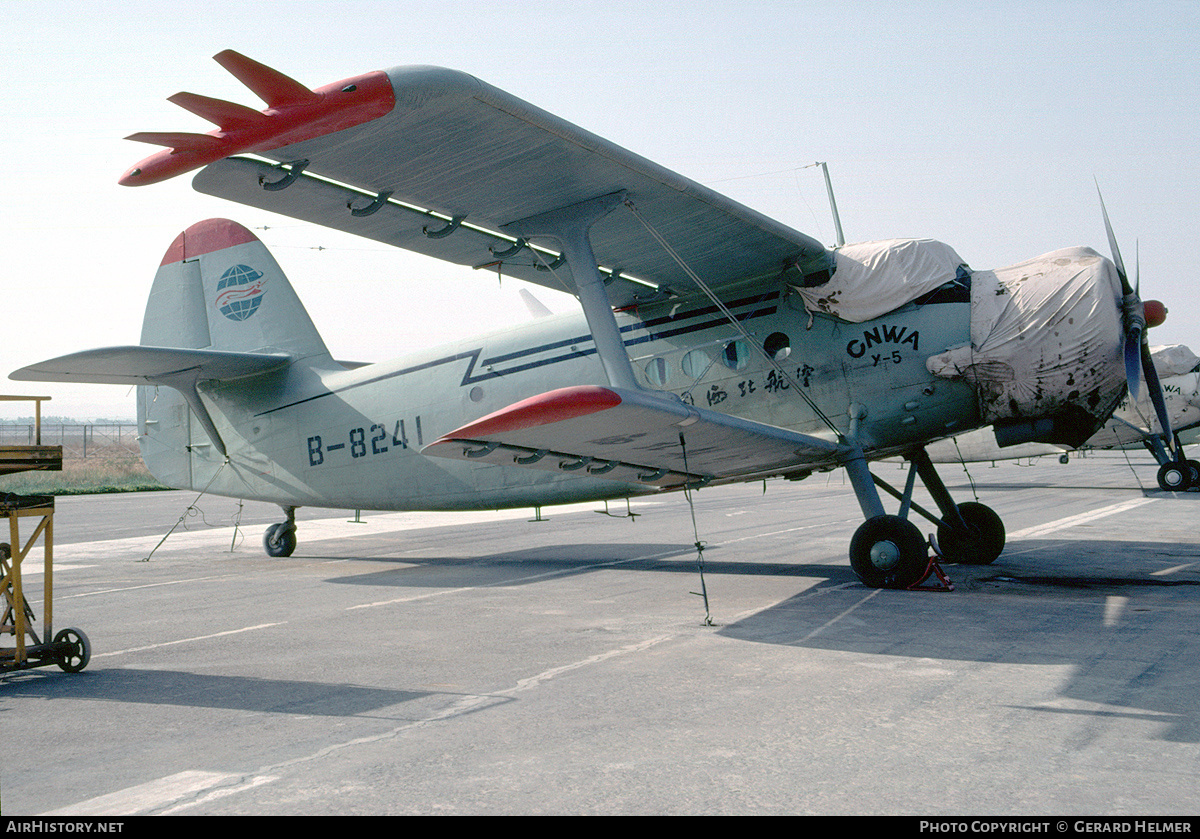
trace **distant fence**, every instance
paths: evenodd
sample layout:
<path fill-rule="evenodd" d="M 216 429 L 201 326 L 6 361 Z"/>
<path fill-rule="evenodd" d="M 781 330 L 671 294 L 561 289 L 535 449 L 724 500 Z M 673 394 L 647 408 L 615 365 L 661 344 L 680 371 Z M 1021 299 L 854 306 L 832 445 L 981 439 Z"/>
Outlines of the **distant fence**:
<path fill-rule="evenodd" d="M 62 445 L 64 458 L 107 458 L 140 456 L 137 440 L 137 423 L 119 424 L 72 424 L 43 422 L 41 426 L 41 445 Z M 35 424 L 0 424 L 0 445 L 33 445 L 37 444 Z"/>

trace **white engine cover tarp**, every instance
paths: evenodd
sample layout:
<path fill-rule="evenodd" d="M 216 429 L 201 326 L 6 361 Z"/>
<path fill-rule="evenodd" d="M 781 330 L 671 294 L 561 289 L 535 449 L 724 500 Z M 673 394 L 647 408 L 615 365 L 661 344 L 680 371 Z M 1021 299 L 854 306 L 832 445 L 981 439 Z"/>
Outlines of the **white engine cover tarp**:
<path fill-rule="evenodd" d="M 1200 364 L 1200 359 L 1186 345 L 1177 344 L 1173 345 L 1164 345 L 1151 347 L 1152 359 L 1159 377 L 1181 376 L 1191 372 Z"/>
<path fill-rule="evenodd" d="M 1121 286 L 1114 265 L 1089 248 L 1069 248 L 995 271 L 975 271 L 972 275 L 971 312 L 971 345 L 955 348 L 927 359 L 929 372 L 947 378 L 964 378 L 979 387 L 981 409 L 986 422 L 1030 416 L 1045 416 L 1072 403 L 1099 417 L 1113 406 L 1099 403 L 1100 394 L 1112 393 L 1124 378 L 1121 352 L 1123 337 L 1120 308 Z"/>
<path fill-rule="evenodd" d="M 956 278 L 959 267 L 965 263 L 951 247 L 939 241 L 927 239 L 895 239 L 846 245 L 835 251 L 835 270 L 829 281 L 811 288 L 794 287 L 801 296 L 808 311 L 826 313 L 851 322 L 865 322 L 890 312 Z"/>

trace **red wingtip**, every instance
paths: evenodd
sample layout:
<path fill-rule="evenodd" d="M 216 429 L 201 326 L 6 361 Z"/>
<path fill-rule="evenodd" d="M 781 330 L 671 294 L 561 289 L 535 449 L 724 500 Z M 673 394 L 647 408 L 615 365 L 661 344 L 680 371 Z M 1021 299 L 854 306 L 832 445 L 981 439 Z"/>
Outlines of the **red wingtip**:
<path fill-rule="evenodd" d="M 225 131 L 242 129 L 262 124 L 266 117 L 260 112 L 246 106 L 218 99 L 185 92 L 181 92 L 168 97 L 169 101 L 217 125 Z"/>
<path fill-rule="evenodd" d="M 185 93 L 176 94 L 171 101 L 221 126 L 218 130 L 206 135 L 147 133 L 133 135 L 133 139 L 165 144 L 165 138 L 212 136 L 212 141 L 193 139 L 141 161 L 118 180 L 121 185 L 132 186 L 152 184 L 206 165 L 227 156 L 247 152 L 265 152 L 351 128 L 386 115 L 396 106 L 390 78 L 383 72 L 372 72 L 311 90 L 280 73 L 227 49 L 215 58 L 271 106 L 263 112 L 221 100 Z"/>
<path fill-rule="evenodd" d="M 253 60 L 229 48 L 213 56 L 218 63 L 258 96 L 270 107 L 282 107 L 290 105 L 312 103 L 320 97 L 304 85 L 276 70 Z"/>
<path fill-rule="evenodd" d="M 210 134 L 199 134 L 183 132 L 137 132 L 124 139 L 156 145 L 165 146 L 177 152 L 184 151 L 202 151 L 217 148 L 220 144 L 219 138 Z"/>
<path fill-rule="evenodd" d="M 620 405 L 622 401 L 620 395 L 605 387 L 588 385 L 582 385 L 558 389 L 525 399 L 454 430 L 443 436 L 438 442 L 454 439 L 485 439 L 491 436 L 519 431 L 536 426 L 560 422 L 600 412 Z"/>

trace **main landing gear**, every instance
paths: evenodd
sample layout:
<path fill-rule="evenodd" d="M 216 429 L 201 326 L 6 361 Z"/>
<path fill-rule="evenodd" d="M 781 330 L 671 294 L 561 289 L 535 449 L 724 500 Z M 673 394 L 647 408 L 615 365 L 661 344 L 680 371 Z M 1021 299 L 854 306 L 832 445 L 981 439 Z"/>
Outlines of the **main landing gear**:
<path fill-rule="evenodd" d="M 263 541 L 265 550 L 268 555 L 274 557 L 288 557 L 293 553 L 297 545 L 295 514 L 295 507 L 285 505 L 283 509 L 287 517 L 286 521 L 269 526 L 265 531 Z"/>
<path fill-rule="evenodd" d="M 1144 440 L 1144 444 L 1159 464 L 1157 475 L 1157 482 L 1163 491 L 1200 491 L 1200 462 L 1185 458 L 1182 446 L 1177 435 L 1174 436 L 1176 457 L 1172 457 L 1159 437 L 1149 437 Z"/>
<path fill-rule="evenodd" d="M 1005 542 L 1004 526 L 998 515 L 986 506 L 975 502 L 955 504 L 922 447 L 905 456 L 912 465 L 905 490 L 901 493 L 870 472 L 864 459 L 853 459 L 845 464 L 866 519 L 854 534 L 850 547 L 850 565 L 865 585 L 880 588 L 911 588 L 931 573 L 928 544 L 918 527 L 907 519 L 910 508 L 938 526 L 934 546 L 943 560 L 963 564 L 989 565 L 1002 553 Z M 918 474 L 938 506 L 941 515 L 937 517 L 912 501 L 913 482 Z M 876 486 L 902 501 L 899 515 L 884 514 Z"/>

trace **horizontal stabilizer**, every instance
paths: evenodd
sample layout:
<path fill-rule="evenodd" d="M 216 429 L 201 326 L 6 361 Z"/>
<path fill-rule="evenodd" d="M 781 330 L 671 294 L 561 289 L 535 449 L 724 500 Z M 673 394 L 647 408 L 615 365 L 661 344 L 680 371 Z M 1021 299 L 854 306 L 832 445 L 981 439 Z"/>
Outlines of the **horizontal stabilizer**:
<path fill-rule="evenodd" d="M 135 385 L 160 384 L 176 386 L 179 381 L 230 380 L 265 373 L 285 366 L 292 358 L 282 354 L 253 353 L 141 346 L 118 346 L 84 351 L 29 365 L 10 374 L 9 379 L 21 381 L 35 381 Z"/>
<path fill-rule="evenodd" d="M 292 361 L 291 355 L 142 346 L 136 345 L 88 350 L 33 364 L 10 373 L 10 380 L 166 386 L 179 391 L 220 453 L 226 455 L 226 447 L 196 386 L 202 381 L 238 379 L 269 372 L 284 367 Z"/>
<path fill-rule="evenodd" d="M 583 473 L 615 480 L 673 488 L 688 483 L 801 472 L 836 464 L 839 450 L 837 443 L 674 401 L 662 395 L 598 386 L 577 386 L 548 392 L 512 405 L 451 432 L 422 450 L 424 454 L 504 465 Z"/>

